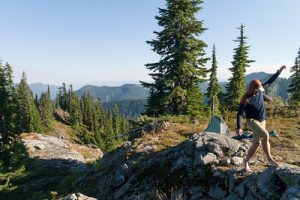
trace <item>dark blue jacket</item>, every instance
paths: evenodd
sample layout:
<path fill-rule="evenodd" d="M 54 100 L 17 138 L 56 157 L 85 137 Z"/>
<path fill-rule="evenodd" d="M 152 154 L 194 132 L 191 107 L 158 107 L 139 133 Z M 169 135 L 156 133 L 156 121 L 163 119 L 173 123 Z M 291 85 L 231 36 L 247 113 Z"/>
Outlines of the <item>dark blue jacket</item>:
<path fill-rule="evenodd" d="M 243 115 L 244 111 L 246 114 L 246 118 L 250 118 L 255 119 L 260 121 L 264 121 L 266 118 L 265 110 L 264 105 L 264 97 L 263 92 L 258 92 L 256 96 L 249 96 L 247 99 L 245 104 L 241 102 L 238 108 L 237 119 L 237 129 L 240 129 Z M 269 78 L 266 82 L 262 84 L 265 90 L 273 83 L 280 74 L 280 73 L 278 70 L 277 73 L 276 73 Z"/>

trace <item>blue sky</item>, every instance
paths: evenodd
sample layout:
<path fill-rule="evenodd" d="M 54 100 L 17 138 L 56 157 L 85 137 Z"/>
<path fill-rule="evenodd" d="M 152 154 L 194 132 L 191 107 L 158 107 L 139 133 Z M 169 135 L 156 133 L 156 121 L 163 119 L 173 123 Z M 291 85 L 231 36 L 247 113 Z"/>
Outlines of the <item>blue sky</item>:
<path fill-rule="evenodd" d="M 161 0 L 49 0 L 0 0 L 0 23 L 1 27 L 0 36 L 0 56 L 4 61 L 8 61 L 14 68 L 16 82 L 20 77 L 23 70 L 27 73 L 29 83 L 38 82 L 57 84 L 64 82 L 79 85 L 88 83 L 97 84 L 117 84 L 127 82 L 136 82 L 140 80 L 151 80 L 144 64 L 157 61 L 159 58 L 144 41 L 155 38 L 153 31 L 160 29 L 154 17 L 158 12 L 157 7 L 164 7 L 165 2 Z M 299 7 L 300 9 L 300 0 L 207 0 L 202 5 L 203 9 L 197 16 L 200 20 L 204 20 L 204 26 L 209 29 L 200 37 L 208 44 L 207 56 L 211 56 L 212 45 L 215 44 L 217 48 L 217 58 L 219 65 L 218 76 L 221 81 L 228 79 L 231 75 L 228 69 L 231 65 L 233 50 L 237 45 L 233 40 L 240 34 L 236 28 L 242 23 L 246 26 L 245 33 L 249 37 L 248 42 L 250 46 L 250 58 L 256 60 L 246 73 L 257 71 L 274 72 L 282 65 L 292 66 L 300 44 Z M 290 75 L 287 69 L 281 76 L 286 77 Z M 211 67 L 209 62 L 206 67 Z"/>

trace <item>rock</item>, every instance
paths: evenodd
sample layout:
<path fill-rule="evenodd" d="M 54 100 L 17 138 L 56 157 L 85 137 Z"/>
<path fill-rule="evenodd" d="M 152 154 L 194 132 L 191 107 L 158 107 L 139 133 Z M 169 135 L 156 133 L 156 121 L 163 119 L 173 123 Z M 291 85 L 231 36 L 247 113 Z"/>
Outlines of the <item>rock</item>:
<path fill-rule="evenodd" d="M 233 139 L 228 136 L 223 134 L 207 133 L 203 134 L 202 132 L 202 137 L 203 139 L 205 144 L 207 144 L 210 142 L 212 142 L 218 144 L 222 150 L 228 153 L 231 151 L 234 153 L 234 152 L 238 151 L 240 147 L 242 144 L 240 141 Z"/>
<path fill-rule="evenodd" d="M 129 135 L 129 141 L 131 141 L 144 135 L 145 134 L 154 134 L 164 132 L 165 130 L 166 129 L 174 125 L 174 122 L 172 125 L 170 122 L 162 121 L 159 121 L 155 122 L 148 124 L 141 128 L 136 129 L 131 131 Z"/>
<path fill-rule="evenodd" d="M 171 196 L 170 200 L 186 200 L 186 198 L 187 200 L 186 195 L 182 188 L 180 189 L 175 192 L 171 194 Z"/>
<path fill-rule="evenodd" d="M 69 122 L 70 117 L 69 113 L 65 111 L 63 111 L 63 110 L 59 108 L 60 109 L 55 108 L 57 109 L 54 109 L 54 116 L 56 119 L 57 120 L 66 124 L 67 124 L 71 125 L 70 120 Z"/>
<path fill-rule="evenodd" d="M 291 187 L 296 185 L 300 185 L 300 167 L 295 166 L 286 164 L 281 164 L 280 167 L 275 170 L 275 172 L 286 185 L 287 187 Z"/>
<path fill-rule="evenodd" d="M 254 158 L 252 158 L 251 160 L 250 158 L 249 165 L 254 165 L 254 166 L 258 164 L 259 162 L 259 160 Z"/>
<path fill-rule="evenodd" d="M 76 194 L 71 194 L 61 199 L 62 200 L 98 200 L 95 198 L 89 197 L 84 195 L 80 193 L 74 193 Z"/>
<path fill-rule="evenodd" d="M 258 200 L 262 200 L 264 199 L 256 198 L 251 191 L 248 191 L 247 195 L 245 196 L 244 200 L 255 200 L 260 199 Z"/>
<path fill-rule="evenodd" d="M 280 196 L 285 189 L 285 187 L 282 181 L 276 176 L 274 167 L 270 167 L 262 173 L 257 177 L 257 187 L 260 194 L 262 194 L 262 196 L 268 199 L 280 199 Z"/>
<path fill-rule="evenodd" d="M 234 193 L 236 193 L 240 198 L 244 199 L 245 195 L 246 195 L 248 188 L 247 190 L 247 186 L 246 186 L 249 180 L 250 179 L 245 179 L 245 180 L 234 188 Z"/>
<path fill-rule="evenodd" d="M 86 162 L 96 160 L 102 157 L 103 153 L 98 149 L 90 148 L 87 146 L 76 144 L 74 144 L 69 141 L 58 138 L 52 136 L 33 133 L 26 134 L 22 134 L 22 141 L 27 149 L 30 158 L 36 158 L 35 161 L 36 162 L 47 168 L 52 168 L 55 170 L 59 170 L 61 171 L 68 170 L 76 172 L 82 171 L 86 169 Z M 82 155 L 88 155 L 88 158 L 86 158 Z"/>
<path fill-rule="evenodd" d="M 93 190 L 98 199 L 127 199 L 131 200 L 146 199 L 187 199 L 191 200 L 204 199 L 262 199 L 267 200 L 280 199 L 283 193 L 294 194 L 293 189 L 291 193 L 286 190 L 285 182 L 292 184 L 299 183 L 296 181 L 293 182 L 292 177 L 297 177 L 297 171 L 294 167 L 292 172 L 290 165 L 285 169 L 269 169 L 262 173 L 261 172 L 245 175 L 240 173 L 237 166 L 221 167 L 214 165 L 220 161 L 220 164 L 230 165 L 231 162 L 239 166 L 243 161 L 243 158 L 234 156 L 232 160 L 227 156 L 244 151 L 240 147 L 245 145 L 241 142 L 232 140 L 229 136 L 223 135 L 197 133 L 188 139 L 173 147 L 157 152 L 148 153 L 140 152 L 136 153 L 135 150 L 137 144 L 135 139 L 104 155 L 101 161 L 101 170 L 93 172 L 86 177 L 87 180 L 92 179 L 95 186 Z M 216 155 L 217 150 L 221 150 L 223 154 Z M 281 180 L 281 176 L 286 181 Z"/>
<path fill-rule="evenodd" d="M 235 156 L 231 158 L 231 163 L 235 165 L 239 165 L 243 164 L 243 158 Z"/>
<path fill-rule="evenodd" d="M 228 158 L 227 158 L 220 160 L 220 161 L 219 165 L 224 166 L 229 166 L 231 162 L 232 161 Z"/>
<path fill-rule="evenodd" d="M 216 154 L 218 157 L 222 157 L 223 156 L 223 152 L 221 148 L 218 144 L 211 142 L 209 142 L 206 146 L 207 150 L 212 153 Z"/>
<path fill-rule="evenodd" d="M 204 196 L 203 191 L 204 189 L 201 187 L 191 187 L 189 191 L 190 199 L 191 200 L 198 200 Z"/>
<path fill-rule="evenodd" d="M 176 160 L 175 164 L 173 166 L 170 171 L 172 172 L 170 173 L 172 173 L 177 170 L 179 170 L 186 169 L 191 167 L 191 159 L 190 159 L 186 157 L 180 157 L 180 158 Z"/>
<path fill-rule="evenodd" d="M 248 150 L 248 148 L 246 146 L 242 145 L 243 146 L 240 146 L 239 150 L 244 151 L 242 152 L 247 152 Z"/>
<path fill-rule="evenodd" d="M 121 187 L 117 190 L 116 191 L 115 193 L 114 191 L 114 199 L 119 199 L 124 195 L 125 195 L 127 190 L 128 190 L 130 186 L 129 182 L 126 183 Z"/>
<path fill-rule="evenodd" d="M 43 145 L 34 145 L 33 147 L 38 150 L 42 150 L 46 147 Z"/>
<path fill-rule="evenodd" d="M 233 190 L 237 181 L 237 179 L 235 175 L 235 173 L 229 172 L 226 182 L 226 184 L 225 184 L 228 189 L 226 190 L 230 193 L 232 193 Z"/>
<path fill-rule="evenodd" d="M 154 151 L 154 147 L 152 146 L 147 146 L 149 145 L 145 146 L 143 149 L 143 152 L 148 153 L 150 153 Z"/>
<path fill-rule="evenodd" d="M 126 177 L 128 172 L 128 168 L 127 164 L 123 164 L 120 169 L 116 172 L 112 182 L 112 186 L 115 188 L 119 187 L 121 185 L 126 181 Z"/>
<path fill-rule="evenodd" d="M 103 154 L 103 153 L 91 148 L 89 148 L 85 146 L 81 146 L 76 144 L 72 144 L 71 142 L 57 138 L 52 136 L 48 136 L 39 134 L 32 133 L 30 134 L 34 136 L 34 138 L 30 139 L 28 139 L 27 140 L 28 136 L 22 136 L 26 138 L 22 140 L 24 144 L 28 149 L 32 149 L 32 148 L 40 150 L 38 151 L 29 151 L 30 158 L 31 157 L 38 157 L 42 159 L 57 159 L 74 160 L 85 163 L 85 159 L 81 153 L 82 150 L 86 150 L 85 151 L 89 150 L 91 155 L 95 154 L 94 160 L 95 158 L 95 160 L 100 158 Z"/>
<path fill-rule="evenodd" d="M 194 153 L 194 162 L 193 164 L 195 167 L 203 164 L 203 158 L 206 154 L 207 155 L 208 152 L 204 151 L 196 150 Z"/>
<path fill-rule="evenodd" d="M 221 177 L 222 175 L 223 174 L 219 171 L 215 171 L 214 173 L 213 171 L 213 177 Z"/>
<path fill-rule="evenodd" d="M 226 191 L 222 190 L 219 186 L 212 186 L 211 188 L 210 186 L 209 192 L 209 196 L 215 199 L 223 199 L 226 195 Z"/>
<path fill-rule="evenodd" d="M 238 151 L 233 155 L 239 157 L 243 157 L 245 154 L 245 152 L 241 150 Z"/>
<path fill-rule="evenodd" d="M 283 195 L 281 196 L 280 200 L 299 200 L 300 198 L 300 186 L 298 185 L 299 186 L 294 186 L 287 189 Z"/>
<path fill-rule="evenodd" d="M 216 155 L 212 153 L 208 153 L 208 154 L 204 156 L 201 160 L 203 165 L 214 164 L 218 164 L 219 162 Z"/>
<path fill-rule="evenodd" d="M 192 136 L 195 140 L 194 139 L 195 143 L 195 148 L 200 150 L 204 150 L 199 148 L 204 148 L 204 144 L 202 140 L 203 139 L 199 139 L 199 135 L 196 134 Z"/>
<path fill-rule="evenodd" d="M 231 193 L 230 195 L 223 199 L 226 200 L 243 200 L 235 193 Z"/>

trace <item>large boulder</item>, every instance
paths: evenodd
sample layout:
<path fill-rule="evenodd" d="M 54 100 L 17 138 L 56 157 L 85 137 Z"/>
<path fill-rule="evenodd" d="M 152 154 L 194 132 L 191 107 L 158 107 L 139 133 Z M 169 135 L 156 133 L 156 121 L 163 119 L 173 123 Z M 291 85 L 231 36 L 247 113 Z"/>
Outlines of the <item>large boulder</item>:
<path fill-rule="evenodd" d="M 287 189 L 283 195 L 282 195 L 280 200 L 299 200 L 300 198 L 300 186 L 298 185 L 296 186 L 294 186 Z"/>
<path fill-rule="evenodd" d="M 95 198 L 89 197 L 84 195 L 80 193 L 73 193 L 75 194 L 71 194 L 59 200 L 98 200 Z"/>
<path fill-rule="evenodd" d="M 102 170 L 95 174 L 98 178 L 97 188 L 95 188 L 95 195 L 100 199 L 104 197 L 115 199 L 129 199 L 134 197 L 138 199 L 153 199 L 165 196 L 171 199 L 190 199 L 195 199 L 199 197 L 205 196 L 205 194 L 216 195 L 215 191 L 222 191 L 222 195 L 219 195 L 218 198 L 224 198 L 228 193 L 224 188 L 223 184 L 215 188 L 211 186 L 207 188 L 207 184 L 213 182 L 217 183 L 218 179 L 214 180 L 210 170 L 213 166 L 218 165 L 220 159 L 227 159 L 238 151 L 243 144 L 242 143 L 227 136 L 210 133 L 198 133 L 193 135 L 190 139 L 185 141 L 174 147 L 166 149 L 160 152 L 154 153 L 145 152 L 133 153 L 135 140 L 130 141 L 126 143 L 121 147 L 104 155 L 101 161 L 101 166 Z M 186 188 L 186 183 L 199 183 L 191 186 L 187 191 Z M 158 129 L 156 127 L 150 129 L 154 131 Z M 184 187 L 184 190 L 179 189 Z"/>
<path fill-rule="evenodd" d="M 103 153 L 100 149 L 83 145 L 75 144 L 69 141 L 59 138 L 47 135 L 38 134 L 34 133 L 30 133 L 26 134 L 22 134 L 22 140 L 28 152 L 30 157 L 33 158 L 43 166 L 60 170 L 80 171 L 84 171 L 86 168 L 86 163 L 90 161 L 94 161 L 102 157 Z"/>
<path fill-rule="evenodd" d="M 281 165 L 277 170 L 276 168 L 275 172 L 285 184 L 289 187 L 296 185 L 300 185 L 300 168 L 296 166 L 285 164 L 281 164 Z"/>

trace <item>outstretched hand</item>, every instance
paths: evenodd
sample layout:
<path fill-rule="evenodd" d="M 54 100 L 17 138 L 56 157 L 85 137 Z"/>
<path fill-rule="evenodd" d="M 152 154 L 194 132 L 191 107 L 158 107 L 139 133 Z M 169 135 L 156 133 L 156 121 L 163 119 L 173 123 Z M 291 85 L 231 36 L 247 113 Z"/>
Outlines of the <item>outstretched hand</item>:
<path fill-rule="evenodd" d="M 286 66 L 284 64 L 279 70 L 280 74 L 285 68 L 286 70 Z"/>

